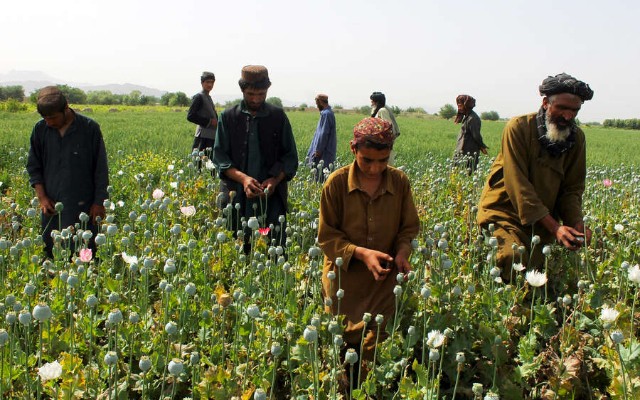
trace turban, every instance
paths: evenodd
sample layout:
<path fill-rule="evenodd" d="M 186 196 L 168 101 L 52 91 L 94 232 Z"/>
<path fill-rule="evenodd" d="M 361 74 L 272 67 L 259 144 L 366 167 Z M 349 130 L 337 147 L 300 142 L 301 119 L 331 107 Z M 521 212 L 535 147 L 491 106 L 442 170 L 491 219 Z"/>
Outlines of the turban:
<path fill-rule="evenodd" d="M 540 94 L 543 96 L 550 96 L 562 93 L 567 93 L 575 95 L 579 97 L 584 101 L 591 100 L 594 92 L 590 89 L 589 85 L 584 82 L 580 81 L 565 73 L 562 73 L 555 76 L 550 76 L 543 80 L 542 84 L 539 87 Z"/>
<path fill-rule="evenodd" d="M 384 145 L 392 145 L 395 139 L 395 135 L 393 134 L 391 122 L 378 118 L 368 117 L 356 124 L 353 131 L 354 133 L 354 139 L 349 143 L 353 146 L 369 141 Z"/>
<path fill-rule="evenodd" d="M 328 102 L 328 95 L 324 94 L 317 94 L 316 99 L 322 101 L 326 103 Z"/>
<path fill-rule="evenodd" d="M 463 120 L 464 116 L 468 114 L 476 105 L 476 100 L 471 96 L 462 94 L 457 96 L 456 100 L 458 111 L 454 122 L 459 123 Z"/>

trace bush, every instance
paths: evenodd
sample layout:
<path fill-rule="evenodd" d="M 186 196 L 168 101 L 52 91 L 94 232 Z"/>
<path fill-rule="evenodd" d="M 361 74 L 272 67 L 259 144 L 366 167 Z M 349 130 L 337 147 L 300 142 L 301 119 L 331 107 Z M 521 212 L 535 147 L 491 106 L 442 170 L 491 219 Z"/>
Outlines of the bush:
<path fill-rule="evenodd" d="M 361 114 L 370 115 L 372 110 L 370 106 L 365 105 L 355 109 Z"/>
<path fill-rule="evenodd" d="M 268 103 L 276 106 L 282 108 L 283 106 L 281 99 L 277 97 L 270 97 L 266 99 L 267 104 Z"/>
<path fill-rule="evenodd" d="M 456 115 L 457 113 L 457 109 L 451 104 L 445 104 L 445 105 L 441 107 L 439 112 L 438 115 L 443 118 L 445 119 L 449 119 Z"/>
<path fill-rule="evenodd" d="M 482 112 L 480 116 L 482 120 L 487 120 L 496 121 L 500 119 L 499 114 L 495 111 L 489 111 L 487 112 Z"/>
<path fill-rule="evenodd" d="M 0 110 L 6 111 L 9 112 L 15 112 L 26 111 L 28 108 L 27 104 L 24 103 L 15 99 L 12 98 L 4 102 L 0 103 Z"/>
<path fill-rule="evenodd" d="M 408 114 L 409 113 L 428 114 L 424 108 L 420 107 L 409 107 L 405 110 Z"/>
<path fill-rule="evenodd" d="M 18 85 L 14 86 L 0 86 L 0 101 L 8 100 L 9 99 L 13 99 L 21 101 L 25 98 L 24 90 L 22 86 Z"/>

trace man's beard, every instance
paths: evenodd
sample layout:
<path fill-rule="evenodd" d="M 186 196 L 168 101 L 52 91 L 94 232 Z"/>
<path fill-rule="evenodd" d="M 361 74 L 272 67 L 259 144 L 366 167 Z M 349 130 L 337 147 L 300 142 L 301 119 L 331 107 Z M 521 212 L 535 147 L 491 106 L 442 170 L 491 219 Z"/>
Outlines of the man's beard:
<path fill-rule="evenodd" d="M 545 116 L 545 124 L 547 129 L 546 136 L 550 142 L 564 142 L 571 133 L 571 125 L 564 128 L 560 128 L 556 123 L 552 121 L 548 112 Z"/>

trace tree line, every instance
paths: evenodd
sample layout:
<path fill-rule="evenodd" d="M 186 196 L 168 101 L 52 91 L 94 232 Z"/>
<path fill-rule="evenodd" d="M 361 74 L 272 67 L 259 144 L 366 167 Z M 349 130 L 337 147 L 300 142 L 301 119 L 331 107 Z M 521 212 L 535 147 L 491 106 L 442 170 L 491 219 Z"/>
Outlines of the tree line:
<path fill-rule="evenodd" d="M 153 96 L 144 95 L 136 89 L 128 94 L 115 94 L 108 90 L 104 90 L 90 91 L 86 92 L 81 89 L 65 85 L 56 85 L 65 95 L 71 104 L 123 105 L 154 105 L 158 104 L 168 106 L 189 106 L 191 99 L 183 92 L 170 92 L 163 94 L 160 98 Z M 4 101 L 13 100 L 22 102 L 26 99 L 34 104 L 37 100 L 37 96 L 39 89 L 33 91 L 29 96 L 25 96 L 24 88 L 20 85 L 13 86 L 0 86 L 0 101 Z"/>
<path fill-rule="evenodd" d="M 640 119 L 635 118 L 633 119 L 605 119 L 603 123 L 604 127 L 640 130 Z"/>

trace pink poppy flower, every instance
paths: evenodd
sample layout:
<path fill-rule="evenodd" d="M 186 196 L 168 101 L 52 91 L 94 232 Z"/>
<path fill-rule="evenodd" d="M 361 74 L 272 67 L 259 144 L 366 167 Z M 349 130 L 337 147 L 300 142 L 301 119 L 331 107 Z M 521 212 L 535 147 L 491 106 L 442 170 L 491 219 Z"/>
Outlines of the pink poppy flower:
<path fill-rule="evenodd" d="M 88 248 L 83 248 L 82 250 L 81 248 L 79 252 L 80 260 L 83 262 L 87 263 L 91 261 L 92 259 L 92 250 Z"/>
<path fill-rule="evenodd" d="M 601 182 L 603 183 L 604 187 L 608 188 L 612 186 L 613 182 L 609 179 L 605 179 Z"/>
<path fill-rule="evenodd" d="M 266 228 L 259 228 L 258 230 L 261 235 L 264 236 L 268 235 L 270 231 L 270 228 L 268 227 L 264 227 Z"/>

